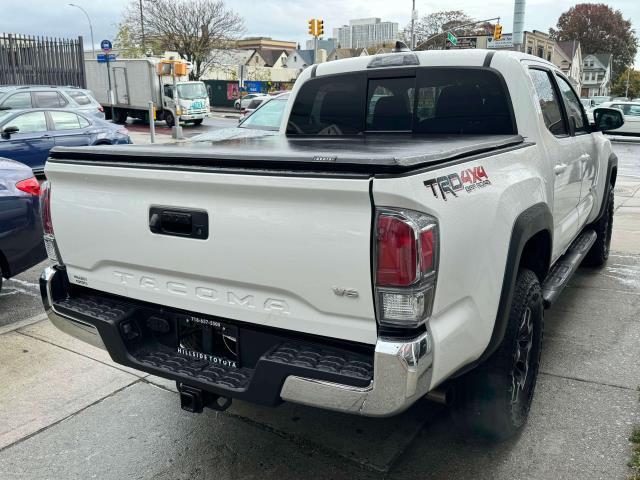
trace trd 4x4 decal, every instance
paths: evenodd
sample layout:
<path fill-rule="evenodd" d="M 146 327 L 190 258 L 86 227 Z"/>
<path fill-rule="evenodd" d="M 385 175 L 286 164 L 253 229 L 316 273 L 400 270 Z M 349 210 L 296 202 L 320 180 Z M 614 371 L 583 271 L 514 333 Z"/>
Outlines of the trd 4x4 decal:
<path fill-rule="evenodd" d="M 442 196 L 443 200 L 447 201 L 447 194 L 457 197 L 457 193 L 463 191 L 469 193 L 478 188 L 482 188 L 492 184 L 482 165 L 463 170 L 460 174 L 456 173 L 429 179 L 424 181 L 424 185 L 430 188 L 435 197 L 438 198 L 438 190 Z"/>

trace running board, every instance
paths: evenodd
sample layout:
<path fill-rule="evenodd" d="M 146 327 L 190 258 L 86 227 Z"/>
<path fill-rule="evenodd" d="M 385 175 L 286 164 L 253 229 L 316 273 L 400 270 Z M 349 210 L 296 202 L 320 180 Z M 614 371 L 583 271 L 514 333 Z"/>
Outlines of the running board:
<path fill-rule="evenodd" d="M 553 266 L 550 270 L 542 286 L 542 291 L 545 308 L 549 308 L 554 303 L 585 257 L 596 240 L 598 234 L 593 230 L 585 230 L 579 236 L 571 245 L 567 251 Z"/>

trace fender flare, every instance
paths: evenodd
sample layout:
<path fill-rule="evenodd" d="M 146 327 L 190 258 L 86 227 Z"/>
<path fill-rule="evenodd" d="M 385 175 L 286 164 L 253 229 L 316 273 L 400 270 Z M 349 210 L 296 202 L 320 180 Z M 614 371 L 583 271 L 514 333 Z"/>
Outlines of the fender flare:
<path fill-rule="evenodd" d="M 607 197 L 607 185 L 615 186 L 615 183 L 617 175 L 618 158 L 615 153 L 611 153 L 608 159 L 606 178 L 605 189 L 600 207 L 598 214 L 596 218 L 592 223 L 593 224 L 597 223 L 601 219 L 604 214 L 607 203 L 606 199 Z M 614 168 L 616 172 L 612 183 L 611 179 L 613 174 Z"/>
<path fill-rule="evenodd" d="M 496 318 L 491 337 L 487 346 L 479 358 L 461 368 L 451 377 L 457 377 L 471 370 L 483 362 L 496 351 L 503 339 L 506 332 L 516 279 L 523 251 L 526 244 L 533 236 L 542 231 L 547 231 L 553 238 L 553 217 L 549 207 L 546 203 L 541 202 L 531 206 L 519 214 L 514 222 L 508 249 L 501 291 Z"/>

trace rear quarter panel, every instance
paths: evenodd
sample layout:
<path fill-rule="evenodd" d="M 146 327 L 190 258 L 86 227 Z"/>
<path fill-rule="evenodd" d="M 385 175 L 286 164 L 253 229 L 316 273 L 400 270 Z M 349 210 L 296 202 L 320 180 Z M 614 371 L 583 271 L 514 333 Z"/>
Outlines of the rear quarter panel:
<path fill-rule="evenodd" d="M 514 223 L 519 214 L 536 203 L 547 202 L 548 190 L 539 172 L 544 166 L 544 159 L 535 143 L 503 153 L 427 170 L 403 177 L 376 177 L 373 183 L 373 196 L 376 207 L 393 206 L 421 211 L 436 217 L 439 223 L 440 241 L 438 278 L 433 313 L 430 324 L 434 338 L 434 370 L 432 387 L 437 385 L 461 367 L 479 357 L 488 345 L 496 319 L 508 249 Z M 432 180 L 457 174 L 464 181 L 463 188 L 455 194 L 442 192 L 437 184 L 431 186 Z"/>

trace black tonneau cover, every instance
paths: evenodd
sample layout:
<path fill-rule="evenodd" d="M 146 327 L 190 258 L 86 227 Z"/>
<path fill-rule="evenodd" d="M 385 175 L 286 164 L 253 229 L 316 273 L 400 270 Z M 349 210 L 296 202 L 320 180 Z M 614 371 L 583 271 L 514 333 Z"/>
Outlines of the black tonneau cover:
<path fill-rule="evenodd" d="M 283 135 L 212 142 L 204 141 L 157 145 L 128 145 L 85 147 L 56 147 L 51 152 L 49 161 L 78 162 L 95 164 L 155 168 L 233 168 L 257 170 L 271 170 L 366 173 L 401 173 L 432 165 L 485 153 L 498 152 L 503 149 L 525 144 L 521 135 L 418 135 L 378 134 L 348 137 L 327 136 L 289 137 Z"/>

